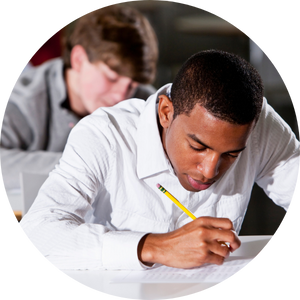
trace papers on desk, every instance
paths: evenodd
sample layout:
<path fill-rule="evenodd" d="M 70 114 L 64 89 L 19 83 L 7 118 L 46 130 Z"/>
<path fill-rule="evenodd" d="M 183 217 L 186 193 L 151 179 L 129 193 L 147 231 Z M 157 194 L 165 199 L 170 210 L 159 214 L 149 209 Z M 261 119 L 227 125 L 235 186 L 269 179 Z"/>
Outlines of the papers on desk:
<path fill-rule="evenodd" d="M 131 271 L 126 274 L 122 273 L 119 274 L 110 282 L 115 283 L 159 283 L 165 282 L 174 283 L 186 283 L 184 282 L 193 283 L 217 283 L 222 281 L 228 278 L 234 274 L 248 264 L 253 258 L 249 258 L 235 257 L 234 256 L 228 258 L 224 261 L 223 265 L 219 266 L 211 264 L 206 264 L 198 268 L 188 269 L 180 269 L 163 266 L 156 268 L 140 271 Z"/>

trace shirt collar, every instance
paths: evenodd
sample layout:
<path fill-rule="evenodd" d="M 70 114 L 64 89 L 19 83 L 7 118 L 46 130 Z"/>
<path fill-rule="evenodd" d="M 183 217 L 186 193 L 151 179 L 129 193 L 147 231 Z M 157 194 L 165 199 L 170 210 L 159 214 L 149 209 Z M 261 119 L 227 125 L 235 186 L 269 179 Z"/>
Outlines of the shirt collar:
<path fill-rule="evenodd" d="M 138 125 L 137 132 L 137 172 L 139 179 L 145 178 L 168 170 L 170 164 L 163 148 L 158 126 L 157 121 L 157 110 L 158 96 L 163 94 L 166 95 L 171 88 L 171 84 L 167 84 L 161 88 L 147 100 L 144 111 L 141 113 L 140 118 Z"/>

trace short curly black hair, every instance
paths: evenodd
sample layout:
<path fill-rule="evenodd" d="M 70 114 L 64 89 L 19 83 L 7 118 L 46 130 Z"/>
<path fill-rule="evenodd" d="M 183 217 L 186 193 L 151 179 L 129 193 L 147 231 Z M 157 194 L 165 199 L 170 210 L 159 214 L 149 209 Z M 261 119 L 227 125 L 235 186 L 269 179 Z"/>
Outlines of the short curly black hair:
<path fill-rule="evenodd" d="M 217 118 L 233 124 L 245 125 L 257 120 L 261 111 L 263 100 L 263 86 L 261 77 L 255 68 L 248 62 L 237 55 L 217 50 L 209 50 L 200 52 L 195 54 L 186 61 L 179 71 L 174 80 L 171 91 L 171 99 L 174 109 L 173 120 L 179 115 L 184 113 L 188 115 L 197 103 L 203 106 L 207 111 Z"/>

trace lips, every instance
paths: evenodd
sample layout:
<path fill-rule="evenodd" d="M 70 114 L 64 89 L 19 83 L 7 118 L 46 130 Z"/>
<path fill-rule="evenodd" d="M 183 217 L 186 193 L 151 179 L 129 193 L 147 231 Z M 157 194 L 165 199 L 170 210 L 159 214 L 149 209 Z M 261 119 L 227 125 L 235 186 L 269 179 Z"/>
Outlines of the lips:
<path fill-rule="evenodd" d="M 187 176 L 188 180 L 191 186 L 195 189 L 200 191 L 208 189 L 214 182 L 208 183 L 204 183 L 200 181 L 196 180 L 192 178 L 188 175 Z"/>

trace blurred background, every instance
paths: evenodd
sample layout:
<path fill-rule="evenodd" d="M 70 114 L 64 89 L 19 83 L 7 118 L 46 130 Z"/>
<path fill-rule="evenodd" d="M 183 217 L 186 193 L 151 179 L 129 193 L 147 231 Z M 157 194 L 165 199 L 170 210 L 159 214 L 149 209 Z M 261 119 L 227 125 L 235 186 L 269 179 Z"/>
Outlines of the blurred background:
<path fill-rule="evenodd" d="M 234 53 L 251 62 L 261 74 L 265 89 L 265 96 L 268 101 L 289 125 L 299 139 L 298 125 L 293 105 L 285 85 L 276 69 L 260 48 L 241 31 L 226 21 L 212 14 L 198 8 L 173 2 L 161 1 L 135 1 L 120 4 L 136 8 L 148 18 L 156 33 L 159 44 L 159 61 L 157 71 L 157 77 L 153 85 L 157 88 L 172 81 L 178 70 L 185 60 L 193 54 L 201 50 L 218 49 Z M 273 235 L 277 229 L 285 215 L 284 209 L 275 205 L 256 184 L 255 184 L 240 235 Z M 30 65 L 38 65 L 47 60 L 61 55 L 60 47 L 62 35 L 70 32 L 75 21 L 58 32 L 41 47 L 30 60 Z"/>

